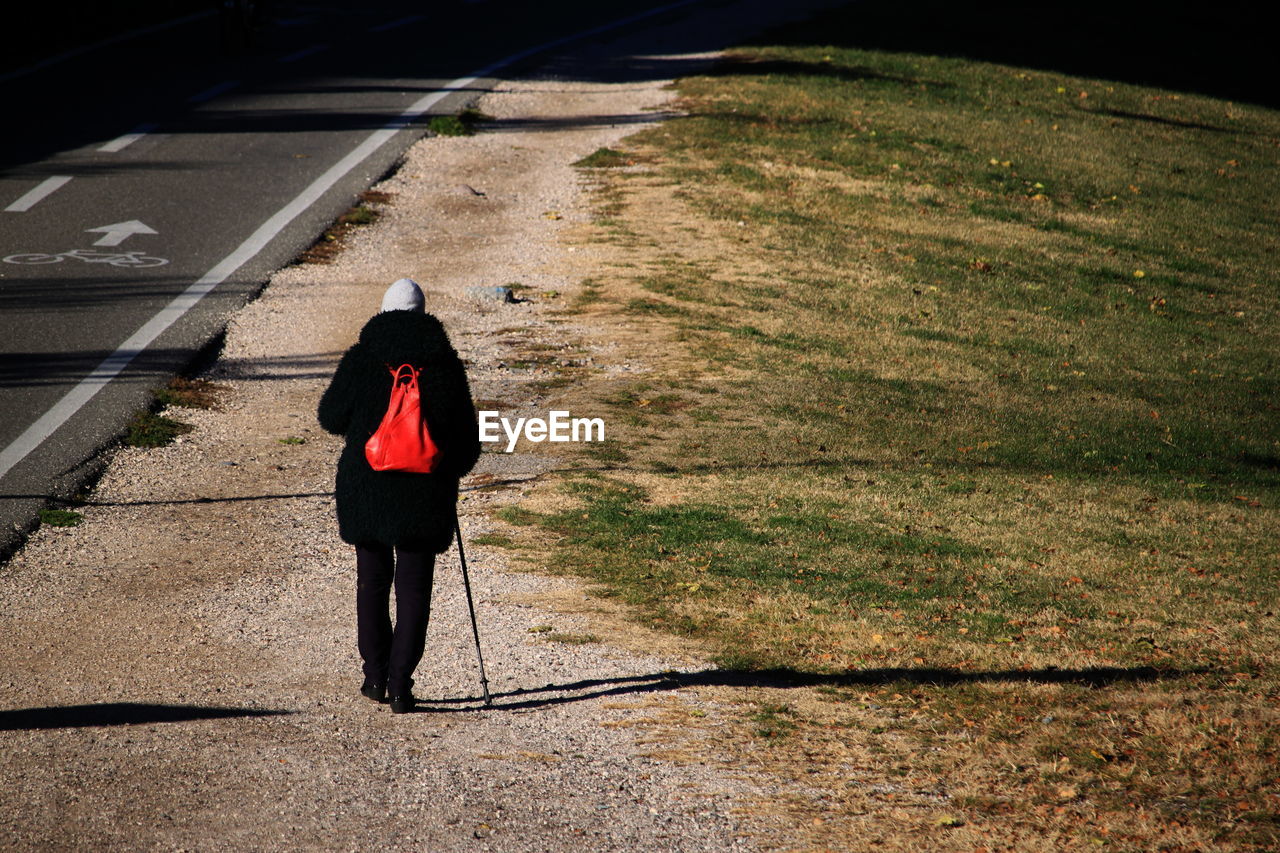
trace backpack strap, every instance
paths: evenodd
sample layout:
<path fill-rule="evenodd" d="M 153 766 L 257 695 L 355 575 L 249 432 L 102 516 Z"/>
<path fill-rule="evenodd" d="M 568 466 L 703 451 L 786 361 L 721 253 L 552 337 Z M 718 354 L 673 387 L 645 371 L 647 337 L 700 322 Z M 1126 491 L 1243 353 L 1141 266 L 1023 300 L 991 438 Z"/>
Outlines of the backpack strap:
<path fill-rule="evenodd" d="M 399 384 L 403 381 L 416 381 L 421 371 L 421 368 L 416 368 L 410 363 L 405 363 L 393 369 L 388 363 L 387 367 L 393 378 L 393 387 Z"/>

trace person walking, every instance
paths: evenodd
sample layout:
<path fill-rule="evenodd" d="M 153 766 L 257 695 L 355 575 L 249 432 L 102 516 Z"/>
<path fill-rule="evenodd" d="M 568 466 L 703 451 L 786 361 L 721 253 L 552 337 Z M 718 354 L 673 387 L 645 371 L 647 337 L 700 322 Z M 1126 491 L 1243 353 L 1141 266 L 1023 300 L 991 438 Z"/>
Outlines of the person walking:
<path fill-rule="evenodd" d="M 395 714 L 413 710 L 412 676 L 423 654 L 430 607 L 435 556 L 448 548 L 454 535 L 459 480 L 471 470 L 480 454 L 477 426 L 465 370 L 439 319 L 425 312 L 424 293 L 414 281 L 403 277 L 387 289 L 379 312 L 366 322 L 355 345 L 346 351 L 318 405 L 318 420 L 323 429 L 347 439 L 337 465 L 335 497 L 339 534 L 344 541 L 355 546 L 357 577 L 357 640 L 365 677 L 359 692 L 375 701 L 388 703 Z M 378 428 L 390 401 L 393 371 L 406 363 L 421 371 L 418 378 L 422 412 L 440 457 L 431 473 L 373 470 L 366 457 L 365 444 Z M 395 585 L 396 615 L 394 628 L 389 615 L 390 591 Z"/>

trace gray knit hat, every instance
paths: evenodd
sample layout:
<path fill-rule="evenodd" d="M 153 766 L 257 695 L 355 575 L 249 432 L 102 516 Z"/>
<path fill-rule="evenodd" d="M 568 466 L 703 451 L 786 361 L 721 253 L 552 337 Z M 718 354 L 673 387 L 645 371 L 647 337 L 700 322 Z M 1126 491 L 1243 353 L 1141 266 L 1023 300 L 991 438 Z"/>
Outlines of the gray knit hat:
<path fill-rule="evenodd" d="M 381 312 L 403 310 L 421 312 L 425 311 L 425 300 L 424 295 L 417 283 L 408 278 L 401 278 L 391 285 L 385 293 L 381 305 Z"/>

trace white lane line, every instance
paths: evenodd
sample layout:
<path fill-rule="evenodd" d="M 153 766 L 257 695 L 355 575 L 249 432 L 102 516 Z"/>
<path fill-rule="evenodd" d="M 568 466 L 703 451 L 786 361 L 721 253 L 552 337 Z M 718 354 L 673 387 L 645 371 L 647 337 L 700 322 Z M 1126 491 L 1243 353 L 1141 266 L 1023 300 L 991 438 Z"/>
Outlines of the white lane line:
<path fill-rule="evenodd" d="M 187 103 L 201 103 L 212 99 L 238 86 L 241 81 L 237 80 L 230 80 L 215 85 L 187 99 Z"/>
<path fill-rule="evenodd" d="M 117 153 L 135 142 L 155 129 L 158 125 L 154 123 L 144 123 L 125 134 L 97 148 L 98 152 Z"/>
<path fill-rule="evenodd" d="M 276 61 L 280 64 L 285 64 L 294 62 L 329 49 L 329 45 L 325 44 L 316 44 L 280 58 Z"/>
<path fill-rule="evenodd" d="M 425 20 L 426 15 L 411 15 L 369 28 L 366 32 L 373 33 L 379 33 L 420 21 Z"/>
<path fill-rule="evenodd" d="M 403 112 L 400 117 L 374 132 L 257 229 L 238 247 L 149 320 L 100 364 L 11 443 L 0 452 L 0 478 L 38 447 L 137 357 L 162 333 L 191 309 L 206 295 L 257 254 L 294 219 L 310 206 L 338 181 L 398 133 L 454 91 L 462 90 L 506 66 L 547 50 L 701 1 L 696 0 L 679 1 L 517 52 L 450 83 L 448 87 L 424 96 Z"/>
<path fill-rule="evenodd" d="M 5 212 L 25 212 L 29 210 L 46 197 L 73 179 L 72 176 L 53 176 L 46 179 L 5 208 Z"/>

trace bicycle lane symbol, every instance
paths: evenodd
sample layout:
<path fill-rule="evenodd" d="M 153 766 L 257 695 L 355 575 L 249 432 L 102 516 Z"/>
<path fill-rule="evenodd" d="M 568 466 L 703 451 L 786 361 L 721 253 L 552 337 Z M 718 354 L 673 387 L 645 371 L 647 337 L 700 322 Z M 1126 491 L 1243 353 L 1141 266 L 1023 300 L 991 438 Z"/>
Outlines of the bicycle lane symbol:
<path fill-rule="evenodd" d="M 76 260 L 87 263 L 100 263 L 118 267 L 151 267 L 169 264 L 169 259 L 144 254 L 140 251 L 101 251 L 97 249 L 74 249 L 58 253 L 20 253 L 9 255 L 0 260 L 6 263 L 25 265 L 43 265 L 60 263 L 65 260 Z M 113 248 L 135 235 L 157 235 L 157 231 L 137 219 L 86 229 L 87 233 L 102 234 L 94 243 L 94 247 Z"/>
<path fill-rule="evenodd" d="M 111 252 L 88 249 L 74 249 L 58 253 L 20 253 L 7 256 L 1 259 L 6 263 L 24 265 L 41 265 L 59 263 L 68 259 L 81 261 L 87 263 L 102 263 L 117 267 L 150 267 L 168 264 L 170 259 L 145 255 L 142 251 L 119 252 Z"/>

